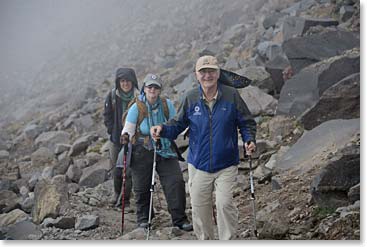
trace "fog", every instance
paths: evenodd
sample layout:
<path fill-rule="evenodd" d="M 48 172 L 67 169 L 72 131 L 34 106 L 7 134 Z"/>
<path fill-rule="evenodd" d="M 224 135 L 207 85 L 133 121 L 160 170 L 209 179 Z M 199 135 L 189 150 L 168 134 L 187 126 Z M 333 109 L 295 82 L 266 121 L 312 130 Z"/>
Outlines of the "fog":
<path fill-rule="evenodd" d="M 24 80 L 30 81 L 43 66 L 59 52 L 64 49 L 71 48 L 79 44 L 88 34 L 97 33 L 104 29 L 113 22 L 120 16 L 127 15 L 123 11 L 129 3 L 129 1 L 110 0 L 91 1 L 87 0 L 65 0 L 61 1 L 51 0 L 0 0 L 0 7 L 0 51 L 1 55 L 0 64 L 1 68 L 0 83 L 2 89 L 6 89 L 10 87 L 14 88 Z"/>
<path fill-rule="evenodd" d="M 232 0 L 228 1 L 216 0 L 67 0 L 60 1 L 52 0 L 0 0 L 0 6 L 0 84 L 2 95 L 0 99 L 0 111 L 1 119 L 20 119 L 24 113 L 32 114 L 31 111 L 45 112 L 63 104 L 72 99 L 79 99 L 81 90 L 88 85 L 94 87 L 113 76 L 117 67 L 126 66 L 135 68 L 139 78 L 149 70 L 165 69 L 166 64 L 190 62 L 177 59 L 185 59 L 195 51 L 202 49 L 224 29 L 241 22 L 245 18 L 251 19 L 250 15 L 243 14 L 250 0 Z M 226 11 L 229 12 L 224 22 L 220 18 Z M 180 55 L 176 56 L 175 51 L 179 47 Z"/>

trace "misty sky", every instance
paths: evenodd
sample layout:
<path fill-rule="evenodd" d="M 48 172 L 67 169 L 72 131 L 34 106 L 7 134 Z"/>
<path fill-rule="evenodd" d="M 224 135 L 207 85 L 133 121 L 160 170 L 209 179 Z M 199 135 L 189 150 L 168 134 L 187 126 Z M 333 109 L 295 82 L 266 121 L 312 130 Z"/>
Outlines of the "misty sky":
<path fill-rule="evenodd" d="M 112 0 L 64 0 L 60 1 L 54 0 L 0 0 L 0 51 L 1 55 L 0 64 L 1 68 L 0 77 L 0 85 L 2 86 L 10 82 L 4 81 L 4 76 L 11 77 L 18 74 L 27 73 L 34 74 L 50 59 L 65 46 L 71 46 L 76 45 L 88 34 L 102 30 L 119 14 L 118 9 L 110 7 L 126 4 L 126 1 Z"/>

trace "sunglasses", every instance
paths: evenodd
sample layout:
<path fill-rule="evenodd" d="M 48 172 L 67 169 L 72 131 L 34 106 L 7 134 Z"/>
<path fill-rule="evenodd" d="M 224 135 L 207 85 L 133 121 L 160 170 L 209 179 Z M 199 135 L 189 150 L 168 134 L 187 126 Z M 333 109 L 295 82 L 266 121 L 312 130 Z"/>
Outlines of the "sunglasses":
<path fill-rule="evenodd" d="M 148 89 L 152 89 L 153 88 L 157 90 L 162 88 L 157 85 L 153 85 L 155 84 L 147 86 L 146 86 Z"/>

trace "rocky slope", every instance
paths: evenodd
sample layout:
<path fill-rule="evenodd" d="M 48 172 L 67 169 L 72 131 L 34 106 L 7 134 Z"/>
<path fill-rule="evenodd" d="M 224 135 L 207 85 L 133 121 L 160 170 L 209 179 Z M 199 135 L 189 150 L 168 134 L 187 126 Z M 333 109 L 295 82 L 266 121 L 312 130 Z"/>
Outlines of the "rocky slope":
<path fill-rule="evenodd" d="M 332 1 L 303 0 L 299 1 L 188 1 L 185 6 L 177 7 L 176 2 L 161 0 L 147 3 L 143 7 L 143 14 L 131 12 L 135 19 L 124 27 L 114 26 L 108 32 L 118 34 L 119 37 L 91 42 L 76 52 L 66 52 L 57 60 L 50 62 L 36 80 L 45 84 L 43 92 L 29 92 L 35 96 L 57 89 L 57 95 L 50 94 L 41 102 L 36 96 L 26 107 L 17 110 L 18 121 L 3 123 L 0 140 L 0 239 L 145 239 L 145 232 L 136 228 L 134 211 L 128 211 L 125 217 L 124 235 L 120 231 L 121 211 L 108 206 L 108 200 L 112 193 L 112 180 L 107 151 L 107 138 L 101 115 L 105 96 L 112 86 L 112 75 L 117 66 L 121 65 L 121 57 L 136 69 L 140 79 L 148 70 L 160 74 L 166 83 L 163 91 L 178 105 L 180 97 L 187 89 L 197 85 L 192 74 L 194 62 L 200 54 L 215 54 L 223 67 L 253 79 L 251 86 L 238 90 L 258 122 L 258 149 L 253 161 L 255 182 L 258 239 L 360 239 L 360 71 L 359 28 L 360 12 L 359 1 L 346 0 Z M 256 239 L 253 233 L 253 214 L 249 192 L 248 163 L 242 156 L 239 167 L 238 186 L 234 198 L 240 212 L 238 239 Z M 158 182 L 155 204 L 156 215 L 150 239 L 195 239 L 194 235 L 172 227 L 163 195 Z M 187 182 L 187 164 L 181 163 L 184 176 Z M 191 215 L 189 194 L 187 194 L 187 213 Z M 179 140 L 181 148 L 187 146 L 187 141 Z M 126 37 L 126 31 L 140 35 Z M 48 82 L 65 81 L 57 86 Z M 166 16 L 157 19 L 152 16 Z M 149 47 L 146 51 L 139 47 Z"/>

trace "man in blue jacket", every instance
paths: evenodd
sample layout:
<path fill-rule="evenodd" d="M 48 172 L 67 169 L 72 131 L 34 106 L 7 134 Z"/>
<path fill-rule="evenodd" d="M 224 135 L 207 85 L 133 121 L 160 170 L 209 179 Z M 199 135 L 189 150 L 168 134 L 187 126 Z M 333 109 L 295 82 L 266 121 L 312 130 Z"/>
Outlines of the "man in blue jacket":
<path fill-rule="evenodd" d="M 236 177 L 238 173 L 239 156 L 238 141 L 238 131 L 239 129 L 247 153 L 255 152 L 256 123 L 253 119 L 247 106 L 236 89 L 217 83 L 220 75 L 220 69 L 216 58 L 212 56 L 203 56 L 198 59 L 195 69 L 196 77 L 200 84 L 199 88 L 188 91 L 184 98 L 177 116 L 165 124 L 151 127 L 151 134 L 154 139 L 162 137 L 176 139 L 178 135 L 189 126 L 190 133 L 188 161 L 189 165 L 189 189 L 191 198 L 193 223 L 194 231 L 198 239 L 214 239 L 214 234 L 212 212 L 212 193 L 215 188 L 219 239 L 224 240 L 236 238 L 238 221 L 238 211 L 234 203 L 233 195 L 236 184 Z"/>

